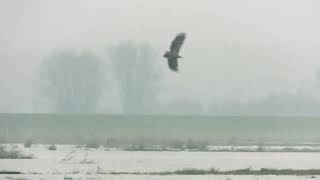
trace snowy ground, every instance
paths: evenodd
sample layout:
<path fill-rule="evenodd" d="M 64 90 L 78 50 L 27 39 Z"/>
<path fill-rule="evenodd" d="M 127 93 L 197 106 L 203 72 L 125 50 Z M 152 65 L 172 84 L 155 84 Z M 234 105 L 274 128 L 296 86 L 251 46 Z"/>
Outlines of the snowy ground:
<path fill-rule="evenodd" d="M 181 179 L 195 180 L 200 179 L 211 179 L 224 180 L 228 179 L 251 180 L 267 180 L 279 179 L 283 180 L 310 179 L 312 176 L 246 176 L 198 175 L 194 176 L 182 175 L 168 175 L 164 176 L 148 175 L 105 175 L 102 173 L 115 172 L 150 172 L 173 171 L 187 168 L 206 169 L 213 168 L 221 170 L 230 170 L 247 168 L 256 169 L 264 168 L 287 169 L 319 169 L 320 165 L 320 153 L 300 152 L 202 152 L 198 152 L 178 151 L 180 152 L 156 151 L 143 152 L 135 151 L 126 151 L 112 150 L 104 148 L 95 149 L 79 148 L 75 146 L 60 145 L 56 151 L 51 151 L 47 150 L 48 145 L 34 145 L 30 148 L 23 148 L 21 144 L 14 147 L 20 150 L 24 153 L 33 155 L 35 159 L 0 159 L 0 171 L 18 171 L 28 174 L 16 175 L 0 175 L 0 179 L 20 178 L 33 179 L 68 179 L 69 176 L 73 179 L 98 179 L 110 179 L 114 180 L 123 179 L 140 179 L 145 180 L 162 179 L 166 180 Z M 315 179 L 320 178 L 318 175 Z"/>
<path fill-rule="evenodd" d="M 14 175 L 16 176 L 10 175 L 0 175 L 0 180 L 319 180 L 319 177 L 305 176 L 278 176 L 274 175 L 262 176 L 234 175 L 172 175 L 168 176 L 144 175 Z"/>

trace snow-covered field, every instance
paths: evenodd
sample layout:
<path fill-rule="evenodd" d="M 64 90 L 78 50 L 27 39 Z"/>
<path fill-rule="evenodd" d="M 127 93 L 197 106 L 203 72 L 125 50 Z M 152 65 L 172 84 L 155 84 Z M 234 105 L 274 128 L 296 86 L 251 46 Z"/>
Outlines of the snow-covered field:
<path fill-rule="evenodd" d="M 19 149 L 26 154 L 32 154 L 35 159 L 0 159 L 0 171 L 19 171 L 27 174 L 15 175 L 0 175 L 0 179 L 16 178 L 39 179 L 62 179 L 70 177 L 74 179 L 110 179 L 114 180 L 123 179 L 140 179 L 144 180 L 161 179 L 211 179 L 224 180 L 229 179 L 250 180 L 279 179 L 283 180 L 310 179 L 312 176 L 240 176 L 230 175 L 226 176 L 222 175 L 167 175 L 163 176 L 155 175 L 108 175 L 103 173 L 118 172 L 158 172 L 179 170 L 188 168 L 205 169 L 214 168 L 220 170 L 231 170 L 248 168 L 255 169 L 265 168 L 286 169 L 320 169 L 320 153 L 300 152 L 202 152 L 196 152 L 180 151 L 176 152 L 162 151 L 122 151 L 103 148 L 95 149 L 81 148 L 74 146 L 60 145 L 56 151 L 50 151 L 47 149 L 48 145 L 34 145 L 30 148 L 25 148 L 21 145 L 15 145 L 15 149 Z"/>
<path fill-rule="evenodd" d="M 172 175 L 168 176 L 154 175 L 14 175 L 16 176 L 10 175 L 0 175 L 0 180 L 319 180 L 319 177 L 307 176 L 279 176 L 273 175 L 263 176 L 241 175 Z"/>

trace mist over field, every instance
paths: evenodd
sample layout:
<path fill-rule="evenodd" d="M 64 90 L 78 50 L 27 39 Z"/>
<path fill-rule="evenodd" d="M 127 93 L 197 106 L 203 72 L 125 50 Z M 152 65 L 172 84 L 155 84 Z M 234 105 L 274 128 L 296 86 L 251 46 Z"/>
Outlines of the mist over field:
<path fill-rule="evenodd" d="M 16 112 L 131 113 L 236 115 L 319 115 L 320 65 L 320 41 L 319 2 L 315 0 L 303 1 L 296 0 L 266 1 L 244 0 L 213 1 L 209 0 L 193 1 L 119 0 L 94 1 L 76 0 L 65 1 L 33 0 L 9 0 L 0 2 L 0 112 Z M 187 38 L 180 53 L 184 57 L 179 62 L 180 69 L 179 73 L 172 72 L 168 69 L 166 60 L 161 56 L 169 47 L 174 36 L 180 32 L 186 32 Z"/>

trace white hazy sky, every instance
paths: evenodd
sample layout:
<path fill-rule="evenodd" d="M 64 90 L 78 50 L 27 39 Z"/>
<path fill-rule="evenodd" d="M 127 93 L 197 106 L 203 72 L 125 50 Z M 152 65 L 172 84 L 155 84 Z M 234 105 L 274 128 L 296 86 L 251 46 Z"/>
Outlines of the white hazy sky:
<path fill-rule="evenodd" d="M 0 111 L 31 111 L 32 83 L 35 76 L 34 72 L 44 56 L 56 49 L 90 49 L 98 53 L 102 57 L 107 57 L 106 47 L 121 40 L 131 40 L 139 42 L 148 41 L 157 51 L 161 55 L 168 47 L 175 34 L 182 31 L 187 33 L 187 39 L 181 53 L 183 57 L 179 75 L 165 70 L 166 86 L 163 90 L 165 94 L 172 94 L 168 97 L 184 97 L 202 100 L 215 97 L 243 100 L 262 97 L 270 93 L 292 93 L 302 89 L 310 90 L 316 86 L 315 72 L 320 66 L 320 1 L 314 0 L 177 0 L 0 0 Z M 166 69 L 166 61 L 158 61 Z"/>

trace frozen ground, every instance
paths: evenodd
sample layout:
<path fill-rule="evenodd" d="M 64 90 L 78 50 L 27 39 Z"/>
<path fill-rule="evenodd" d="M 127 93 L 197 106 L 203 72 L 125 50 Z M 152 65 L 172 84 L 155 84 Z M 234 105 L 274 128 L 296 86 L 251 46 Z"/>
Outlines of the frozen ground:
<path fill-rule="evenodd" d="M 150 175 L 14 175 L 16 176 L 10 175 L 0 175 L 0 180 L 319 180 L 319 177 L 307 176 L 278 176 L 274 175 L 262 176 L 234 175 L 172 175 L 168 176 Z"/>
<path fill-rule="evenodd" d="M 264 168 L 287 169 L 319 169 L 320 165 L 320 153 L 300 152 L 204 152 L 190 152 L 184 151 L 174 152 L 162 151 L 164 152 L 152 151 L 147 152 L 110 150 L 105 148 L 94 149 L 78 148 L 74 146 L 58 146 L 57 151 L 51 151 L 47 150 L 48 145 L 34 145 L 30 148 L 23 148 L 22 145 L 16 145 L 15 149 L 19 149 L 24 153 L 33 155 L 35 159 L 0 159 L 0 171 L 18 171 L 28 174 L 18 175 L 1 175 L 0 179 L 16 178 L 39 179 L 62 179 L 69 177 L 76 179 L 110 179 L 114 180 L 123 179 L 140 179 L 144 180 L 161 179 L 211 179 L 224 180 L 228 179 L 250 180 L 279 179 L 283 180 L 310 179 L 312 176 L 244 176 L 200 175 L 196 176 L 174 175 L 163 176 L 147 175 L 103 175 L 103 173 L 114 172 L 150 172 L 173 171 L 187 168 L 206 169 L 213 168 L 221 170 L 230 170 L 247 168 L 256 169 Z"/>
<path fill-rule="evenodd" d="M 255 146 L 244 146 L 246 145 L 240 146 L 225 146 L 227 145 L 219 146 L 209 146 L 208 149 L 212 151 L 255 151 L 260 150 L 258 151 L 275 152 L 316 152 L 320 152 L 320 145 L 318 144 L 314 145 L 305 145 L 289 146 L 281 145 L 275 146 L 275 145 Z"/>

